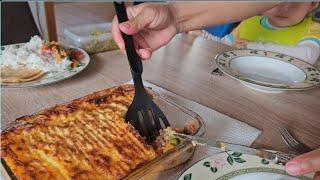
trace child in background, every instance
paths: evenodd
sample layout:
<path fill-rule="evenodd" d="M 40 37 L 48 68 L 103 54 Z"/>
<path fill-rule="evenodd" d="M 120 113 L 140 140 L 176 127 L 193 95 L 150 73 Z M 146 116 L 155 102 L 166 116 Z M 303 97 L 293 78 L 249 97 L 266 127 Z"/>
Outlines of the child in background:
<path fill-rule="evenodd" d="M 202 36 L 231 46 L 242 48 L 262 50 L 277 52 L 289 55 L 300 59 L 310 63 L 314 64 L 319 57 L 320 53 L 320 23 L 313 20 L 311 16 L 309 16 L 310 12 L 317 8 L 319 4 L 318 2 L 292 2 L 290 3 L 282 3 L 275 7 L 263 13 L 263 16 L 258 16 L 252 17 L 243 21 L 229 34 L 221 38 L 216 37 L 204 31 Z"/>

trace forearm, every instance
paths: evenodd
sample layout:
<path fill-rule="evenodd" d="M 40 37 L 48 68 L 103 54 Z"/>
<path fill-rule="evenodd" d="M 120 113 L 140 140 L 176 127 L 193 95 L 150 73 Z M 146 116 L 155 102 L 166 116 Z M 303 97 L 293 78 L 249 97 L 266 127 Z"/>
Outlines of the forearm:
<path fill-rule="evenodd" d="M 190 3 L 184 2 L 182 3 L 178 2 L 176 3 L 170 3 L 169 6 L 175 18 L 178 32 L 184 32 L 198 29 L 224 23 L 231 22 L 241 21 L 241 20 L 252 16 L 257 15 L 273 7 L 279 3 L 274 2 L 270 3 L 252 2 L 204 2 Z"/>

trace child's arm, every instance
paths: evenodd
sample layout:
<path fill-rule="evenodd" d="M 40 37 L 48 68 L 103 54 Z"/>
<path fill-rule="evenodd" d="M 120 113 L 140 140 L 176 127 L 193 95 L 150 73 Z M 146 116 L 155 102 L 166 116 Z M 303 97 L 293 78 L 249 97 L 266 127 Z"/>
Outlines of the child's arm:
<path fill-rule="evenodd" d="M 234 45 L 234 37 L 232 33 L 228 34 L 221 38 L 222 37 L 218 37 L 211 34 L 204 30 L 202 30 L 202 36 L 203 38 L 213 40 L 213 41 L 227 45 L 232 46 Z"/>
<path fill-rule="evenodd" d="M 297 46 L 291 46 L 281 45 L 270 43 L 261 43 L 249 42 L 246 47 L 249 49 L 253 49 L 271 51 L 277 52 L 292 56 L 305 61 L 309 63 L 313 64 L 316 62 L 320 55 L 320 44 L 314 41 L 310 40 L 305 40 L 300 42 Z"/>

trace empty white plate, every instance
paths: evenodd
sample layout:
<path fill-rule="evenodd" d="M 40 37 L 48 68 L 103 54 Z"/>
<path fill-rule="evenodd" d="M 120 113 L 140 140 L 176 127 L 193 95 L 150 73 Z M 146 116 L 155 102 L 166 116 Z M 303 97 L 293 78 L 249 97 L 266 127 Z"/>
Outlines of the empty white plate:
<path fill-rule="evenodd" d="M 226 74 L 240 81 L 245 85 L 256 90 L 267 92 L 281 92 L 285 90 L 303 90 L 313 88 L 320 84 L 320 73 L 318 69 L 311 65 L 305 62 L 293 57 L 273 52 L 254 50 L 233 50 L 235 51 L 230 51 L 220 54 L 216 58 L 216 62 L 220 70 Z"/>

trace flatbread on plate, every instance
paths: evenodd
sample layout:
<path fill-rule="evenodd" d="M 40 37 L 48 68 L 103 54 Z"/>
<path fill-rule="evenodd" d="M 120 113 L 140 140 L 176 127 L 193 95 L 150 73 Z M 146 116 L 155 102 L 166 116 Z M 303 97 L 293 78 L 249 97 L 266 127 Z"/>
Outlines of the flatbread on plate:
<path fill-rule="evenodd" d="M 29 68 L 23 66 L 18 68 L 12 68 L 8 66 L 4 66 L 6 67 L 1 67 L 1 82 L 4 83 L 13 83 L 26 82 L 34 80 L 39 78 L 45 74 L 45 72 L 41 70 L 37 69 L 33 69 Z"/>

